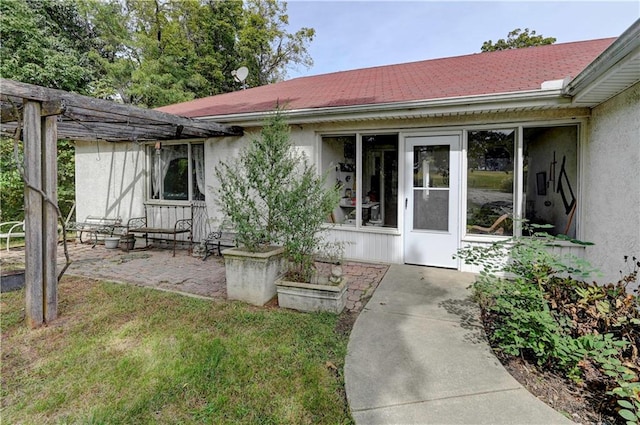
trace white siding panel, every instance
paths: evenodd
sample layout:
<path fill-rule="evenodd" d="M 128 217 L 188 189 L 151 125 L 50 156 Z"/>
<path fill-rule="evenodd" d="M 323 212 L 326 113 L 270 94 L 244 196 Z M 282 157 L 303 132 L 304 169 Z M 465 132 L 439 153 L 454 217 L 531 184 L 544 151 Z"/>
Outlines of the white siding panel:
<path fill-rule="evenodd" d="M 402 237 L 398 234 L 377 233 L 369 232 L 360 232 L 352 230 L 344 230 L 337 228 L 333 228 L 328 231 L 328 239 L 332 241 L 338 241 L 345 242 L 345 259 L 374 262 L 393 263 L 403 263 L 403 252 Z"/>

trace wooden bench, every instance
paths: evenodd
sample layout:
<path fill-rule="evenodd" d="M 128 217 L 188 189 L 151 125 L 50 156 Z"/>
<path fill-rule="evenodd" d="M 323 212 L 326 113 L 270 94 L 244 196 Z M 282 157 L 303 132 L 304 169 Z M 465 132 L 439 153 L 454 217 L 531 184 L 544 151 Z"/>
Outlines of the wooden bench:
<path fill-rule="evenodd" d="M 227 230 L 222 227 L 215 232 L 211 232 L 203 241 L 205 249 L 205 255 L 204 253 L 203 261 L 213 254 L 217 253 L 218 256 L 221 256 L 221 251 L 223 247 L 237 247 L 236 234 L 235 232 Z"/>
<path fill-rule="evenodd" d="M 154 206 L 145 206 L 145 216 L 130 218 L 127 223 L 126 230 L 126 234 L 142 234 L 145 238 L 146 246 L 149 247 L 149 235 L 171 235 L 173 242 L 173 256 L 175 256 L 178 234 L 186 234 L 189 242 L 189 253 L 191 253 L 193 238 L 193 218 L 180 219 L 176 219 L 173 225 L 165 223 L 161 226 L 153 226 L 149 216 L 150 210 Z M 157 208 L 170 209 L 179 207 L 163 206 Z"/>
<path fill-rule="evenodd" d="M 93 239 L 93 247 L 97 245 L 99 235 L 112 236 L 115 234 L 121 234 L 123 229 L 121 217 L 112 218 L 114 217 L 94 216 L 90 215 L 80 222 L 71 222 L 66 225 L 66 231 L 76 231 L 79 237 L 80 243 L 84 243 L 82 237 L 83 233 L 88 233 Z"/>

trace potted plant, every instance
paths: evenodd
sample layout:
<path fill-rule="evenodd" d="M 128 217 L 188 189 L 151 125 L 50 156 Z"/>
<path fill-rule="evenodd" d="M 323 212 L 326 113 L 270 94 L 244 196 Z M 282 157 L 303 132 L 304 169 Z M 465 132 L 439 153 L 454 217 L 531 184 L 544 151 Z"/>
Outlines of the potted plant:
<path fill-rule="evenodd" d="M 297 176 L 291 180 L 284 197 L 289 225 L 282 229 L 281 235 L 287 267 L 284 277 L 276 282 L 279 306 L 304 311 L 327 311 L 339 313 L 344 309 L 347 286 L 339 266 L 342 255 L 342 244 L 327 242 L 325 237 L 327 228 L 326 219 L 338 204 L 340 198 L 339 189 L 332 185 L 327 185 L 326 175 L 319 176 L 314 166 L 309 164 L 306 157 L 302 156 L 298 159 Z M 322 268 L 326 271 L 322 274 L 316 265 L 318 256 L 327 258 L 324 264 L 331 266 Z"/>
<path fill-rule="evenodd" d="M 221 211 L 232 225 L 238 247 L 227 249 L 222 252 L 224 256 L 228 298 L 241 300 L 257 305 L 263 305 L 276 295 L 275 281 L 284 271 L 284 248 L 279 245 L 279 230 L 285 226 L 286 217 L 283 208 L 283 193 L 295 169 L 294 153 L 289 140 L 289 129 L 281 113 L 277 111 L 264 125 L 259 136 L 251 139 L 249 145 L 241 151 L 239 157 L 228 163 L 221 161 L 215 169 L 215 173 L 220 185 L 217 191 L 217 201 Z"/>
<path fill-rule="evenodd" d="M 276 111 L 267 121 L 263 127 L 259 138 L 253 138 L 237 159 L 229 164 L 222 162 L 216 168 L 216 175 L 220 183 L 217 199 L 221 210 L 235 228 L 237 247 L 223 251 L 226 273 L 228 298 L 243 300 L 261 306 L 276 295 L 276 280 L 284 273 L 285 279 L 278 282 L 278 299 L 281 306 L 296 308 L 286 297 L 286 293 L 294 292 L 293 285 L 311 286 L 317 293 L 339 297 L 343 306 L 346 287 L 341 276 L 323 282 L 318 279 L 314 261 L 315 255 L 331 246 L 324 239 L 327 218 L 339 202 L 339 189 L 326 181 L 326 175 L 319 176 L 314 166 L 310 164 L 304 154 L 298 152 L 290 140 L 290 130 L 281 111 Z M 317 310 L 326 308 L 307 307 L 303 306 L 302 310 Z M 331 307 L 330 311 L 336 311 L 338 307 Z"/>

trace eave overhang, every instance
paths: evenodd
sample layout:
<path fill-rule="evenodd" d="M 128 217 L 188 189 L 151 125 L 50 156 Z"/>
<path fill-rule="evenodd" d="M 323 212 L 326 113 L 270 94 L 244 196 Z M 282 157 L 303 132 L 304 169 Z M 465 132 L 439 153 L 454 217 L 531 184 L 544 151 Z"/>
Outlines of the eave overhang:
<path fill-rule="evenodd" d="M 573 103 L 577 106 L 594 107 L 617 95 L 640 81 L 640 18 L 616 40 L 565 87 L 564 94 L 573 98 Z"/>
<path fill-rule="evenodd" d="M 562 88 L 551 90 L 540 90 L 473 96 L 378 104 L 286 110 L 288 122 L 294 124 L 338 122 L 425 118 L 446 116 L 473 115 L 481 113 L 492 113 L 522 111 L 532 111 L 575 107 L 570 98 L 563 94 Z M 244 127 L 260 126 L 273 111 L 225 115 L 205 116 L 196 119 L 236 125 Z"/>

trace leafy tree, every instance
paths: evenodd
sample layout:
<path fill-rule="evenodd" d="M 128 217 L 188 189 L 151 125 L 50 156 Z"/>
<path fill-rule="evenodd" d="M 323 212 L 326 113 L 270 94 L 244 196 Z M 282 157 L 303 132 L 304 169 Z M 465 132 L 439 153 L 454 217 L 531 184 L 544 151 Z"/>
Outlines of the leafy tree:
<path fill-rule="evenodd" d="M 71 0 L 2 0 L 0 4 L 0 73 L 2 77 L 39 85 L 87 94 L 90 90 L 90 83 L 94 77 L 95 65 L 89 53 L 93 48 L 93 33 L 90 25 L 79 16 L 76 2 Z M 20 220 L 24 219 L 24 185 L 17 165 L 23 163 L 22 150 L 22 141 L 17 144 L 17 159 L 14 153 L 14 140 L 7 138 L 1 138 L 0 146 L 0 221 Z M 59 141 L 58 146 L 58 174 L 59 182 L 58 191 L 59 203 L 63 214 L 67 214 L 72 206 L 74 198 L 75 169 L 74 160 L 74 148 L 70 141 Z"/>
<path fill-rule="evenodd" d="M 4 77 L 38 85 L 83 93 L 87 93 L 90 82 L 93 78 L 93 66 L 88 54 L 92 46 L 93 35 L 89 26 L 78 17 L 76 3 L 72 0 L 2 0 L 0 4 L 0 74 Z"/>
<path fill-rule="evenodd" d="M 313 62 L 306 48 L 307 43 L 312 41 L 316 31 L 311 28 L 303 28 L 292 34 L 287 32 L 285 28 L 289 23 L 289 19 L 286 13 L 287 4 L 276 0 L 248 0 L 243 28 L 240 33 L 240 56 L 245 60 L 250 72 L 247 82 L 250 86 L 257 86 L 269 84 L 283 79 L 286 75 L 286 66 L 290 63 L 312 66 Z"/>
<path fill-rule="evenodd" d="M 0 188 L 0 222 L 24 220 L 24 184 L 19 170 L 18 163 L 23 168 L 23 143 L 19 141 L 17 147 L 17 159 L 14 153 L 15 148 L 13 139 L 2 137 L 0 141 Z M 64 219 L 72 208 L 75 197 L 75 152 L 74 145 L 69 141 L 63 140 L 58 142 L 58 202 Z"/>
<path fill-rule="evenodd" d="M 125 102 L 152 107 L 238 90 L 238 83 L 234 81 L 231 71 L 241 66 L 248 66 L 250 73 L 247 82 L 250 86 L 263 85 L 284 79 L 289 63 L 310 65 L 312 61 L 306 47 L 316 32 L 312 29 L 304 28 L 294 33 L 287 32 L 288 18 L 285 4 L 270 0 L 230 1 L 210 0 L 98 0 L 82 0 L 86 20 L 93 24 L 98 46 L 97 54 L 103 72 L 95 85 L 100 97 L 116 97 Z"/>
<path fill-rule="evenodd" d="M 493 51 L 513 49 L 552 44 L 556 42 L 556 38 L 552 37 L 545 37 L 536 34 L 536 31 L 530 31 L 528 27 L 523 31 L 519 28 L 517 28 L 508 33 L 507 39 L 500 39 L 494 44 L 492 40 L 485 41 L 481 48 L 481 52 L 489 52 Z"/>

